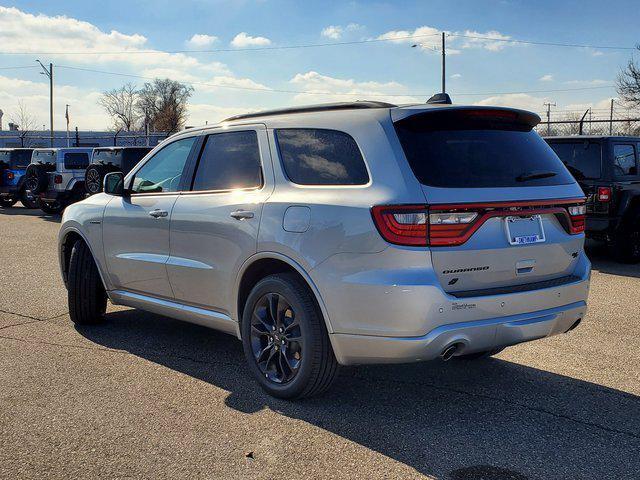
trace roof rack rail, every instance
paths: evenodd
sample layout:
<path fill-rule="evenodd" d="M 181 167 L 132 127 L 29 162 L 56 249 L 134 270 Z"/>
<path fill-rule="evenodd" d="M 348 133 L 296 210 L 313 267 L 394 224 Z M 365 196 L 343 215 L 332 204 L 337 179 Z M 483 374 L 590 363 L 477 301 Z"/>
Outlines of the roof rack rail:
<path fill-rule="evenodd" d="M 398 106 L 390 103 L 375 101 L 357 101 L 353 102 L 344 102 L 320 104 L 280 109 L 268 110 L 257 112 L 237 115 L 224 119 L 223 122 L 261 117 L 301 113 L 342 110 L 361 109 L 386 108 L 392 108 Z"/>

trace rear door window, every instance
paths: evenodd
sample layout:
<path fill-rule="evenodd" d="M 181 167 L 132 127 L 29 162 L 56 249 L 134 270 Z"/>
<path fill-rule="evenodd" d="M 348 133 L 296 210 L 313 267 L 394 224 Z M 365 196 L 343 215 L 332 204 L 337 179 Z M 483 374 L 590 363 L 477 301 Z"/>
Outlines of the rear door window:
<path fill-rule="evenodd" d="M 349 135 L 340 131 L 320 129 L 278 129 L 276 133 L 277 142 L 285 173 L 292 182 L 301 185 L 363 185 L 369 183 L 369 176 L 360 150 L 354 139 Z"/>
<path fill-rule="evenodd" d="M 527 124 L 512 123 L 502 118 L 503 112 L 496 113 L 496 118 L 491 118 L 489 113 L 475 116 L 476 111 L 456 111 L 443 113 L 430 113 L 413 116 L 395 123 L 395 128 L 406 157 L 416 177 L 422 184 L 436 187 L 459 188 L 474 188 L 543 186 L 569 184 L 575 181 L 545 141 Z"/>
<path fill-rule="evenodd" d="M 614 176 L 634 176 L 638 174 L 636 153 L 634 145 L 628 144 L 614 144 L 613 148 L 614 158 L 613 166 L 614 168 Z"/>
<path fill-rule="evenodd" d="M 65 169 L 85 169 L 89 164 L 89 157 L 88 153 L 72 152 L 65 152 L 64 155 L 64 165 Z"/>
<path fill-rule="evenodd" d="M 580 141 L 578 142 L 550 142 L 551 147 L 577 180 L 594 179 L 598 179 L 602 176 L 601 169 L 602 148 L 600 143 L 587 141 Z"/>
<path fill-rule="evenodd" d="M 262 185 L 262 177 L 259 148 L 256 131 L 239 131 L 234 132 L 215 134 L 207 136 L 206 141 L 196 172 L 193 184 L 193 190 L 199 191 L 218 190 L 226 190 L 258 187 Z"/>

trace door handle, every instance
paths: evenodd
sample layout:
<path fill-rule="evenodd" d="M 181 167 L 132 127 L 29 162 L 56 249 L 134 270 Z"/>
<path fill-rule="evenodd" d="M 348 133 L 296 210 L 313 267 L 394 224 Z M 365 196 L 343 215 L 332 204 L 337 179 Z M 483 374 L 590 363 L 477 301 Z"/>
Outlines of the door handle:
<path fill-rule="evenodd" d="M 231 217 L 237 220 L 239 220 L 250 219 L 254 217 L 254 212 L 250 211 L 242 210 L 238 210 L 231 213 L 230 214 Z"/>
<path fill-rule="evenodd" d="M 156 210 L 150 211 L 149 214 L 151 217 L 158 218 L 168 217 L 168 212 L 164 210 L 160 210 L 158 209 Z"/>

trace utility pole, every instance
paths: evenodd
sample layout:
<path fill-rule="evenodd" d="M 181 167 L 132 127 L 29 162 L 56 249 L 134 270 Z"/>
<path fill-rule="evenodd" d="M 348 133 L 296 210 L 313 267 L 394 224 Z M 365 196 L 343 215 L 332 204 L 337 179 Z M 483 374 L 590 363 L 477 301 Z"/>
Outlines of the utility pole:
<path fill-rule="evenodd" d="M 609 135 L 612 135 L 613 116 L 614 100 L 614 99 L 611 99 L 610 106 L 610 114 L 609 131 Z"/>
<path fill-rule="evenodd" d="M 446 75 L 446 53 L 445 49 L 446 47 L 445 36 L 445 32 L 442 32 L 442 93 L 446 93 L 446 85 L 445 81 Z"/>
<path fill-rule="evenodd" d="M 590 136 L 592 132 L 592 122 L 591 124 L 592 118 L 592 109 L 590 106 L 589 111 L 589 132 Z"/>
<path fill-rule="evenodd" d="M 547 136 L 550 136 L 550 112 L 551 106 L 556 106 L 556 103 L 546 102 L 543 105 L 547 107 Z"/>
<path fill-rule="evenodd" d="M 44 71 L 39 73 L 46 75 L 50 81 L 50 146 L 53 147 L 54 145 L 54 134 L 53 119 L 54 115 L 53 110 L 53 88 L 54 80 L 53 65 L 51 62 L 48 69 L 44 66 L 40 60 L 36 60 L 37 64 L 38 62 Z"/>

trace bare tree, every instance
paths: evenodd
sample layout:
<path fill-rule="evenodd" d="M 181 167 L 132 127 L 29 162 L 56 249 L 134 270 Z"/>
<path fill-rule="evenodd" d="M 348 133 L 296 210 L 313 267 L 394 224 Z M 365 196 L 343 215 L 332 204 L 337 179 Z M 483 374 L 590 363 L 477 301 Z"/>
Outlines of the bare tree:
<path fill-rule="evenodd" d="M 138 93 L 139 97 L 136 105 L 138 114 L 144 119 L 146 125 L 154 131 L 161 131 L 172 133 L 181 129 L 185 124 L 187 117 L 187 102 L 193 92 L 193 87 L 188 86 L 177 81 L 169 79 L 156 79 L 150 83 L 146 83 Z"/>
<path fill-rule="evenodd" d="M 621 99 L 629 105 L 636 107 L 640 107 L 640 64 L 636 63 L 632 56 L 627 65 L 618 75 L 617 80 L 617 91 Z M 640 52 L 640 44 L 636 47 Z"/>
<path fill-rule="evenodd" d="M 135 130 L 141 117 L 136 106 L 138 102 L 138 92 L 136 84 L 128 83 L 119 88 L 104 92 L 98 102 L 112 119 L 113 123 L 113 129 L 116 131 L 130 131 Z"/>
<path fill-rule="evenodd" d="M 28 147 L 32 145 L 32 140 L 29 136 L 30 133 L 35 131 L 37 127 L 37 123 L 35 117 L 31 115 L 31 114 L 23 101 L 19 100 L 16 110 L 10 115 L 10 121 L 18 126 L 18 130 L 21 142 L 21 146 Z"/>

